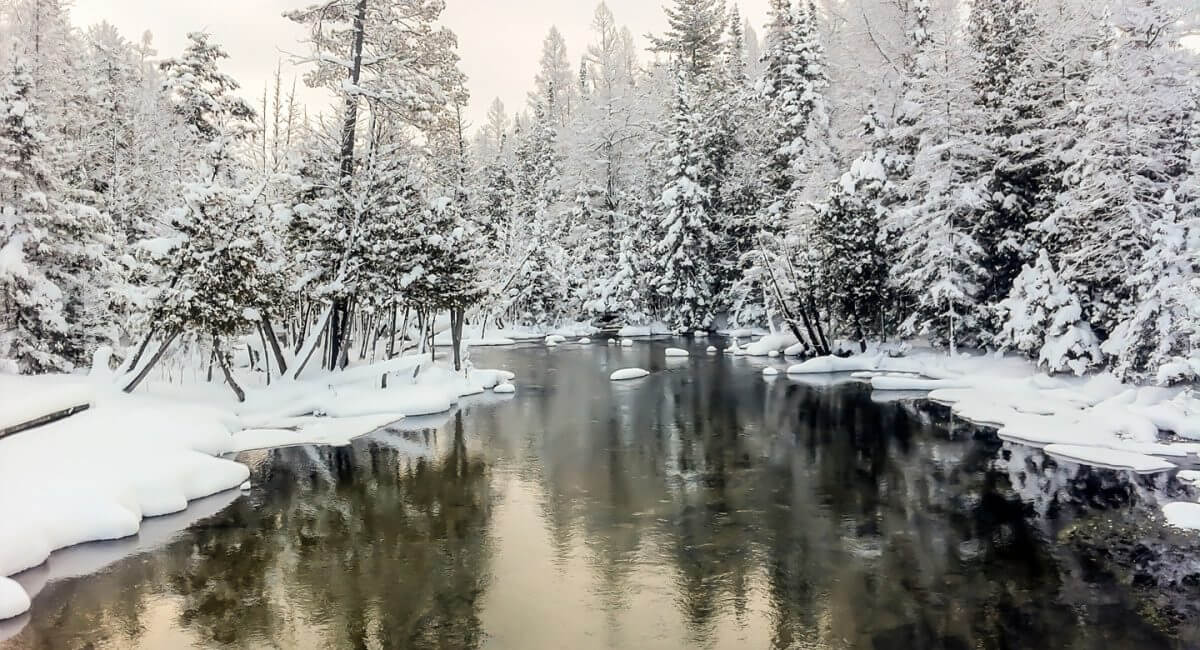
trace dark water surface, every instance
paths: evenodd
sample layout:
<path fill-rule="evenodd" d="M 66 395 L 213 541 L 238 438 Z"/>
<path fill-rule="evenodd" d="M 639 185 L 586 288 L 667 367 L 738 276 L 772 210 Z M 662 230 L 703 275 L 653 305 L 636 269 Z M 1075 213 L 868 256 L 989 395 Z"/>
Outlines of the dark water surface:
<path fill-rule="evenodd" d="M 141 539 L 86 547 L 85 554 L 112 555 L 71 572 L 71 550 L 20 579 L 46 582 L 21 630 L 2 646 L 18 648 L 344 647 L 349 648 L 859 648 L 917 650 L 928 648 L 1129 648 L 1194 647 L 1194 628 L 1164 615 L 1164 599 L 1106 563 L 1114 553 L 1091 545 L 1082 530 L 1120 531 L 1146 485 L 1118 473 L 1096 476 L 1008 447 L 935 406 L 874 400 L 868 388 L 850 381 L 765 381 L 759 370 L 770 361 L 710 356 L 694 346 L 691 360 L 664 359 L 665 341 L 622 349 L 602 345 L 474 351 L 477 365 L 507 367 L 518 374 L 518 394 L 469 404 L 456 415 L 405 422 L 340 448 L 301 447 L 242 455 L 254 470 L 252 493 L 222 495 L 196 505 L 183 523 L 147 521 Z M 644 380 L 614 384 L 607 375 L 629 365 L 656 371 Z"/>

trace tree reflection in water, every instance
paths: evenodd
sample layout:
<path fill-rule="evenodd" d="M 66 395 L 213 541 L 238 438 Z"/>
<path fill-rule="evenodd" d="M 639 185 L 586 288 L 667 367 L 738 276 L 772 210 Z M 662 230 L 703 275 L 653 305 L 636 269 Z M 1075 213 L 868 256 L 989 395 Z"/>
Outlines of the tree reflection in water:
<path fill-rule="evenodd" d="M 956 421 L 942 408 L 910 402 L 877 402 L 863 385 L 842 380 L 763 381 L 753 360 L 705 356 L 699 346 L 687 364 L 668 363 L 659 344 L 623 349 L 608 346 L 476 352 L 480 365 L 505 365 L 519 374 L 520 394 L 506 405 L 468 405 L 442 425 L 378 432 L 345 448 L 293 448 L 245 457 L 255 465 L 255 491 L 158 550 L 121 560 L 100 574 L 52 583 L 37 600 L 31 623 L 14 641 L 16 647 L 141 646 L 468 648 L 614 647 L 1079 648 L 1187 647 L 1197 641 L 1193 618 L 1150 615 L 1196 594 L 1161 566 L 1152 591 L 1142 573 L 1111 567 L 1090 522 L 1114 522 L 1135 539 L 1145 529 L 1145 507 L 1168 486 L 1114 472 L 1088 472 L 1054 462 Z M 612 369 L 635 364 L 656 371 L 649 379 L 621 384 L 606 380 Z"/>

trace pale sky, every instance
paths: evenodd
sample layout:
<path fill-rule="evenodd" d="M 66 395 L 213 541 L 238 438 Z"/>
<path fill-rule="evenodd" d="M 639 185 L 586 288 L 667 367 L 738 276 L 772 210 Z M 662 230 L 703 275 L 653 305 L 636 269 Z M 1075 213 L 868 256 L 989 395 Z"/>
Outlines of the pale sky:
<path fill-rule="evenodd" d="M 265 82 L 272 77 L 278 60 L 284 59 L 284 80 L 301 73 L 287 62 L 287 53 L 305 53 L 302 29 L 281 17 L 283 10 L 311 5 L 313 0 L 75 0 L 74 22 L 82 28 L 105 19 L 116 26 L 124 36 L 135 43 L 146 29 L 151 32 L 160 57 L 176 56 L 182 51 L 188 31 L 207 30 L 231 55 L 224 68 L 243 85 L 244 95 L 257 103 Z M 468 76 L 471 95 L 470 118 L 474 126 L 480 125 L 493 98 L 500 97 L 511 113 L 524 108 L 526 93 L 532 88 L 545 35 L 553 24 L 564 34 L 574 67 L 592 37 L 590 25 L 597 0 L 449 0 L 442 21 L 458 35 L 461 67 Z M 645 33 L 663 31 L 666 21 L 659 2 L 652 0 L 607 0 L 618 24 L 628 26 L 643 46 Z M 738 3 L 743 17 L 749 18 L 761 35 L 766 20 L 768 0 L 742 0 Z M 325 108 L 324 94 L 308 92 L 303 95 L 313 112 Z"/>

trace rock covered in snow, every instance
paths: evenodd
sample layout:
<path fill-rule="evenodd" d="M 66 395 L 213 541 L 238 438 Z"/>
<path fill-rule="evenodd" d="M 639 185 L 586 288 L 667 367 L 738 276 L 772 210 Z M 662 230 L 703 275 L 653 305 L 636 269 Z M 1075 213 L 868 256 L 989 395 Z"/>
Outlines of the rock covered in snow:
<path fill-rule="evenodd" d="M 777 350 L 773 350 L 769 351 L 767 356 L 771 358 L 776 358 L 780 356 L 780 352 Z"/>
<path fill-rule="evenodd" d="M 690 356 L 690 353 L 684 349 L 671 347 L 665 350 L 665 356 L 678 358 Z"/>
<path fill-rule="evenodd" d="M 765 376 L 775 376 L 779 375 L 779 371 L 777 368 L 768 366 L 768 367 L 763 368 L 762 373 Z"/>
<path fill-rule="evenodd" d="M 1175 502 L 1163 505 L 1163 513 L 1165 516 L 1168 524 L 1177 528 L 1192 530 L 1200 530 L 1200 503 L 1184 502 Z"/>
<path fill-rule="evenodd" d="M 0 576 L 0 620 L 16 617 L 30 609 L 30 599 L 24 590 L 16 581 Z"/>
<path fill-rule="evenodd" d="M 719 351 L 717 347 L 712 345 L 711 345 L 707 347 L 706 352 L 709 354 L 715 354 Z"/>
<path fill-rule="evenodd" d="M 633 341 L 629 339 L 623 339 L 621 342 L 621 346 L 624 347 L 633 347 Z"/>
<path fill-rule="evenodd" d="M 545 343 L 548 345 L 556 345 L 564 342 L 567 340 L 563 335 L 552 334 L 545 337 Z"/>
<path fill-rule="evenodd" d="M 592 342 L 590 338 L 587 337 L 583 337 L 578 340 L 578 343 L 583 344 L 589 344 Z"/>
<path fill-rule="evenodd" d="M 640 368 L 627 368 L 625 369 L 620 369 L 612 373 L 610 376 L 610 381 L 619 381 L 637 379 L 645 377 L 651 374 L 647 370 Z"/>
<path fill-rule="evenodd" d="M 515 393 L 515 386 L 510 383 L 503 383 L 496 386 L 493 390 L 494 393 L 501 394 L 511 394 Z"/>
<path fill-rule="evenodd" d="M 238 488 L 243 492 L 251 490 L 251 484 L 250 480 L 247 480 L 241 484 Z"/>

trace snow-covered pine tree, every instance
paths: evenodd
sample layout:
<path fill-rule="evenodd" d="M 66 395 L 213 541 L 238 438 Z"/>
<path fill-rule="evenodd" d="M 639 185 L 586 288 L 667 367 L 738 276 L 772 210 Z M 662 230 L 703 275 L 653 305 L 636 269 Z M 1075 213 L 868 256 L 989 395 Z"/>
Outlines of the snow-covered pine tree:
<path fill-rule="evenodd" d="M 554 112 L 551 117 L 556 128 L 564 128 L 578 109 L 579 99 L 577 71 L 570 65 L 565 39 L 557 27 L 552 27 L 544 39 L 539 71 L 535 78 L 535 91 L 530 93 L 529 101 L 532 108 L 540 104 L 544 107 L 552 107 Z"/>
<path fill-rule="evenodd" d="M 46 138 L 38 124 L 33 75 L 20 54 L 14 54 L 0 101 L 0 301 L 3 326 L 0 330 L 0 357 L 13 360 L 22 372 L 69 371 L 88 359 L 98 344 L 114 342 L 112 314 L 106 312 L 109 293 L 116 279 L 109 255 L 113 227 L 107 216 L 91 208 L 63 200 L 60 184 L 44 157 L 43 148 Z"/>
<path fill-rule="evenodd" d="M 1056 211 L 1039 226 L 1042 232 L 1062 248 L 1063 277 L 1077 285 L 1087 319 L 1103 339 L 1122 329 L 1121 340 L 1133 342 L 1128 321 L 1139 318 L 1139 296 L 1145 296 L 1154 273 L 1145 272 L 1159 262 L 1144 259 L 1154 238 L 1172 230 L 1178 218 L 1174 196 L 1188 169 L 1189 147 L 1186 128 L 1193 108 L 1189 90 L 1196 83 L 1197 54 L 1179 46 L 1178 20 L 1186 3 L 1157 0 L 1145 3 L 1121 5 L 1100 28 L 1093 52 L 1093 65 L 1082 90 L 1082 104 L 1074 140 L 1063 156 L 1068 161 L 1063 192 L 1058 197 Z M 1105 353 L 1124 361 L 1119 362 L 1127 374 L 1153 375 L 1154 370 L 1143 365 L 1150 359 L 1137 350 L 1117 350 L 1118 343 L 1106 343 Z"/>
<path fill-rule="evenodd" d="M 254 115 L 254 110 L 234 93 L 240 86 L 232 77 L 218 69 L 219 63 L 229 55 L 218 45 L 210 41 L 210 35 L 203 32 L 192 32 L 187 35 L 189 43 L 180 59 L 166 59 L 159 65 L 165 76 L 164 83 L 172 94 L 174 107 L 181 120 L 194 134 L 201 146 L 211 143 L 221 136 L 228 120 L 247 121 Z"/>
<path fill-rule="evenodd" d="M 438 0 L 328 0 L 284 13 L 285 17 L 308 28 L 312 55 L 300 62 L 314 64 L 304 79 L 309 86 L 328 88 L 341 102 L 337 188 L 341 203 L 333 217 L 342 223 L 326 230 L 344 229 L 351 236 L 342 240 L 343 251 L 335 268 L 325 273 L 333 278 L 324 288 L 332 298 L 333 310 L 328 322 L 331 358 L 340 363 L 353 318 L 350 309 L 353 291 L 353 236 L 356 230 L 352 185 L 356 167 L 360 107 L 367 102 L 399 123 L 422 130 L 438 119 L 452 103 L 448 95 L 463 87 L 463 76 L 457 66 L 456 37 L 449 29 L 437 23 L 446 4 Z"/>
<path fill-rule="evenodd" d="M 905 164 L 889 150 L 886 132 L 873 109 L 862 120 L 864 139 L 871 144 L 870 148 L 851 163 L 850 169 L 831 185 L 827 199 L 818 209 L 814 228 L 822 258 L 823 292 L 833 313 L 839 318 L 846 330 L 853 333 L 865 351 L 868 334 L 883 338 L 887 324 L 887 310 L 891 301 L 889 282 L 891 250 L 882 232 L 890 217 L 889 212 L 898 200 L 896 189 L 888 178 Z"/>
<path fill-rule="evenodd" d="M 657 292 L 664 300 L 664 319 L 674 331 L 683 332 L 709 329 L 714 317 L 716 279 L 711 261 L 715 258 L 719 242 L 713 222 L 711 188 L 708 183 L 712 173 L 712 162 L 706 158 L 702 142 L 703 122 L 685 72 L 681 69 L 677 74 L 666 184 L 659 199 L 661 240 L 654 246 L 654 254 L 662 259 L 663 269 L 655 284 Z"/>
<path fill-rule="evenodd" d="M 1047 73 L 1058 67 L 1042 59 L 1036 50 L 1044 41 L 1033 2 L 1026 0 L 980 0 L 973 3 L 970 23 L 972 48 L 978 60 L 972 82 L 976 93 L 977 125 L 982 157 L 977 163 L 981 174 L 982 202 L 974 219 L 973 236 L 985 253 L 980 263 L 985 272 L 978 303 L 982 342 L 986 343 L 999 326 L 993 307 L 1007 295 L 1023 264 L 1031 258 L 1037 245 L 1031 239 L 1030 225 L 1048 216 L 1059 169 L 1055 159 L 1056 138 L 1047 121 L 1049 114 L 1064 98 Z"/>
<path fill-rule="evenodd" d="M 664 8 L 669 26 L 668 30 L 662 37 L 650 35 L 653 50 L 666 54 L 669 60 L 679 61 L 691 82 L 714 66 L 720 64 L 723 47 L 722 42 L 726 29 L 727 17 L 725 0 L 673 0 L 673 4 Z"/>
<path fill-rule="evenodd" d="M 998 304 L 997 311 L 1001 325 L 994 342 L 1002 349 L 1014 349 L 1034 358 L 1051 372 L 1064 372 L 1068 370 L 1080 375 L 1099 366 L 1103 360 L 1099 340 L 1088 324 L 1083 320 L 1081 303 L 1068 284 L 1062 280 L 1047 252 L 1043 248 L 1032 265 L 1026 265 L 1016 278 L 1009 296 Z"/>
<path fill-rule="evenodd" d="M 558 133 L 554 125 L 554 116 L 557 112 L 553 104 L 537 104 L 529 128 L 516 150 L 516 198 L 517 236 L 524 243 L 516 255 L 515 281 L 510 283 L 506 293 L 512 314 L 529 327 L 551 324 L 561 319 L 568 295 L 562 248 L 563 231 L 555 214 L 561 197 L 560 158 L 557 148 Z"/>

